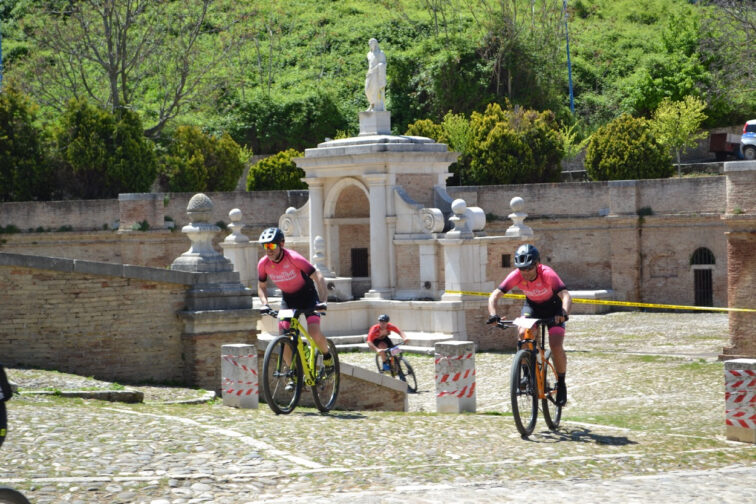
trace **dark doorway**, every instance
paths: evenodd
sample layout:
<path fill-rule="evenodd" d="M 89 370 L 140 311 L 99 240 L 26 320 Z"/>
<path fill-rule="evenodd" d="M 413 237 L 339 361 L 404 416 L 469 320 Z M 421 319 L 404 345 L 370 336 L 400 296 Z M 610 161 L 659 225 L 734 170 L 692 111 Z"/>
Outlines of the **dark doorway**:
<path fill-rule="evenodd" d="M 352 277 L 369 277 L 368 268 L 368 248 L 353 248 L 351 251 L 351 273 Z"/>
<path fill-rule="evenodd" d="M 694 274 L 695 306 L 713 306 L 712 269 L 695 269 Z"/>
<path fill-rule="evenodd" d="M 708 248 L 702 247 L 695 250 L 691 258 L 691 266 L 693 266 L 694 278 L 694 297 L 696 306 L 713 306 L 713 292 L 712 267 L 715 263 L 715 258 L 713 253 Z"/>

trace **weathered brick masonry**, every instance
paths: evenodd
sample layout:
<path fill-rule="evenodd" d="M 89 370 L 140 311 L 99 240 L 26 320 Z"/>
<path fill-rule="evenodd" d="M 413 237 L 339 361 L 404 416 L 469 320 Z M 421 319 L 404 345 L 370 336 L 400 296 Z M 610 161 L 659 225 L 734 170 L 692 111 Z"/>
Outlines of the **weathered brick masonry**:
<path fill-rule="evenodd" d="M 230 329 L 221 319 L 197 329 L 187 318 L 187 293 L 207 276 L 200 274 L 137 266 L 111 264 L 89 261 L 0 253 L 0 359 L 7 365 L 46 368 L 123 382 L 179 382 L 211 389 L 220 388 L 220 345 L 229 342 L 255 343 L 257 333 L 252 322 L 249 330 Z M 195 316 L 202 316 L 212 312 L 196 312 Z M 217 311 L 215 317 L 223 317 L 223 311 Z"/>

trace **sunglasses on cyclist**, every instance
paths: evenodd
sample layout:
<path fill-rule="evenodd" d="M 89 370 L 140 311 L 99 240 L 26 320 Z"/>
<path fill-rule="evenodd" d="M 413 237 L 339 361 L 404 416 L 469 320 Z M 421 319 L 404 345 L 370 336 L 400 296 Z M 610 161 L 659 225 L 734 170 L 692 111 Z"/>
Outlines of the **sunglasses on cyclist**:
<path fill-rule="evenodd" d="M 276 243 L 266 243 L 264 244 L 263 245 L 264 249 L 269 250 L 275 250 L 280 246 Z"/>
<path fill-rule="evenodd" d="M 521 271 L 531 271 L 536 268 L 536 265 L 534 264 L 529 267 L 525 267 L 517 268 Z"/>

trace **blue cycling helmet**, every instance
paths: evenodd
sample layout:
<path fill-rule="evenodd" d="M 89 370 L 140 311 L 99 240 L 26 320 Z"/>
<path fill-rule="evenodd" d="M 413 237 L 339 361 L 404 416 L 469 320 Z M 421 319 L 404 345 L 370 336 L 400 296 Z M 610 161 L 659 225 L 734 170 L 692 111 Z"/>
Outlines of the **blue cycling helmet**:
<path fill-rule="evenodd" d="M 381 322 L 389 322 L 390 319 L 388 315 L 386 314 L 381 314 L 380 316 L 379 314 L 378 321 Z"/>
<path fill-rule="evenodd" d="M 270 243 L 282 243 L 285 239 L 283 231 L 277 227 L 271 227 L 264 230 L 261 234 L 257 242 L 261 244 Z"/>
<path fill-rule="evenodd" d="M 516 268 L 529 268 L 535 264 L 536 262 L 540 260 L 540 255 L 537 249 L 532 244 L 523 244 L 515 251 L 514 264 Z"/>

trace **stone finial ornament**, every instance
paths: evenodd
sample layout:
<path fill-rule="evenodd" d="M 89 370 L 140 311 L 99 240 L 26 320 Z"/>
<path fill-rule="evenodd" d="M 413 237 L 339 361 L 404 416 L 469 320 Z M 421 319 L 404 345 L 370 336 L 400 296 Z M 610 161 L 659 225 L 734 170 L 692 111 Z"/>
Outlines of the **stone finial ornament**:
<path fill-rule="evenodd" d="M 218 272 L 233 271 L 233 264 L 213 248 L 212 239 L 221 230 L 218 226 L 209 222 L 214 206 L 212 200 L 203 193 L 198 193 L 191 198 L 187 206 L 187 214 L 192 222 L 182 228 L 182 232 L 186 234 L 192 242 L 190 249 L 177 258 L 171 265 L 171 269 L 194 272 Z"/>
<path fill-rule="evenodd" d="M 505 233 L 505 236 L 512 237 L 532 237 L 534 234 L 532 229 L 523 223 L 528 214 L 524 212 L 524 199 L 518 196 L 511 199 L 510 207 L 514 211 L 507 216 L 513 221 L 513 225 L 509 227 Z"/>

